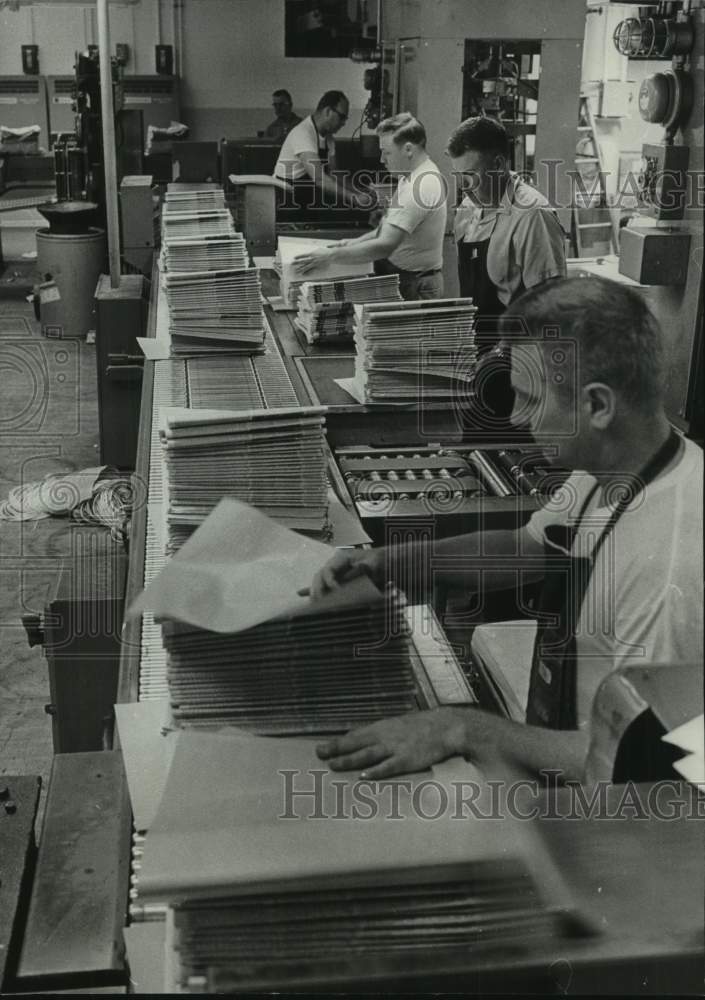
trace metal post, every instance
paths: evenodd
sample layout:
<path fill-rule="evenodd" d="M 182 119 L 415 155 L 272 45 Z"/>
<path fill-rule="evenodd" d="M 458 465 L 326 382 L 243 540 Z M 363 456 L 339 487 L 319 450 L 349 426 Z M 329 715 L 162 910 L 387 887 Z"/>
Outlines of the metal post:
<path fill-rule="evenodd" d="M 109 29 L 108 0 L 97 0 L 97 18 L 100 70 L 103 150 L 105 177 L 105 194 L 109 264 L 111 287 L 117 289 L 120 285 L 120 253 L 115 128 Z"/>

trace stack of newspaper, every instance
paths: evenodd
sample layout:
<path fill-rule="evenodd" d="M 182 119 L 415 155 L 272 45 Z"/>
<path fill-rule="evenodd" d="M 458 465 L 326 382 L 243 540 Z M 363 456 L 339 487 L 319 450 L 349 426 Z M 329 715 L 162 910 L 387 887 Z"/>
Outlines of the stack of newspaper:
<path fill-rule="evenodd" d="M 286 306 L 292 309 L 297 309 L 301 286 L 305 281 L 324 280 L 328 281 L 342 278 L 361 277 L 369 274 L 372 266 L 368 263 L 354 264 L 324 262 L 303 273 L 295 262 L 296 258 L 313 250 L 324 248 L 330 246 L 330 240 L 311 239 L 295 237 L 280 237 L 278 241 L 277 252 L 275 259 L 275 269 L 280 277 L 282 298 Z"/>
<path fill-rule="evenodd" d="M 252 505 L 293 530 L 321 533 L 326 529 L 328 509 L 327 458 L 325 446 L 325 410 L 316 406 L 260 410 L 162 409 L 160 433 L 164 456 L 168 491 L 168 525 L 194 527 L 202 523 L 224 495 Z"/>
<path fill-rule="evenodd" d="M 309 343 L 330 340 L 353 339 L 354 304 L 400 300 L 399 277 L 397 274 L 325 281 L 306 281 L 301 285 L 295 324 L 304 334 Z"/>
<path fill-rule="evenodd" d="M 477 356 L 474 333 L 476 308 L 469 298 L 364 304 L 356 306 L 354 334 L 356 353 L 354 378 L 340 382 L 359 402 L 368 403 L 396 401 L 405 403 L 450 402 L 470 390 L 474 377 Z"/>

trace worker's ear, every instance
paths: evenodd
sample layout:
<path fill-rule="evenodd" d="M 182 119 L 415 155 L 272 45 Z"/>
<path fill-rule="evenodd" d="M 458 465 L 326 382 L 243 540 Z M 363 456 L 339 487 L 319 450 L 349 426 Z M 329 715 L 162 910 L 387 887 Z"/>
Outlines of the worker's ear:
<path fill-rule="evenodd" d="M 617 396 L 611 387 L 603 383 L 593 382 L 583 386 L 581 390 L 581 407 L 591 426 L 597 430 L 604 430 L 608 428 L 615 418 L 617 409 Z"/>

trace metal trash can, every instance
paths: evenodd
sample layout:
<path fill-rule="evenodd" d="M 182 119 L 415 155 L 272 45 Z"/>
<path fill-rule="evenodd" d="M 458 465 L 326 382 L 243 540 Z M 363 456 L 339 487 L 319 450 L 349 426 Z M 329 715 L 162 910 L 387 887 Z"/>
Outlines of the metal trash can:
<path fill-rule="evenodd" d="M 52 232 L 48 227 L 37 231 L 37 264 L 40 284 L 39 297 L 39 317 L 43 335 L 56 338 L 85 337 L 88 330 L 95 328 L 94 297 L 99 276 L 106 271 L 107 255 L 106 233 L 103 229 L 91 226 L 85 232 L 69 234 Z"/>

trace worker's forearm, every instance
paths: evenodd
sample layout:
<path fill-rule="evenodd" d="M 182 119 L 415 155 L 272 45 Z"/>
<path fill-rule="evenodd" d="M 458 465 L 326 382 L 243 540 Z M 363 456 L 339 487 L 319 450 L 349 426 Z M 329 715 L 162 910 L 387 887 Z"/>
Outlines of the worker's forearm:
<path fill-rule="evenodd" d="M 579 731 L 553 730 L 514 722 L 474 708 L 450 708 L 446 738 L 449 752 L 466 756 L 481 763 L 504 759 L 515 763 L 535 773 L 545 770 L 558 771 L 560 781 L 582 780 L 588 747 L 588 735 Z"/>
<path fill-rule="evenodd" d="M 367 243 L 372 240 L 377 238 L 379 229 L 375 228 L 354 239 L 344 241 L 347 247 L 359 245 L 360 244 Z"/>
<path fill-rule="evenodd" d="M 515 530 L 476 532 L 432 542 L 421 542 L 387 547 L 380 555 L 384 558 L 385 579 L 391 580 L 415 602 L 428 599 L 435 585 L 475 592 L 481 592 L 517 588 L 520 570 L 522 584 L 541 579 L 544 571 L 542 551 L 538 546 L 527 549 L 525 537 Z"/>

